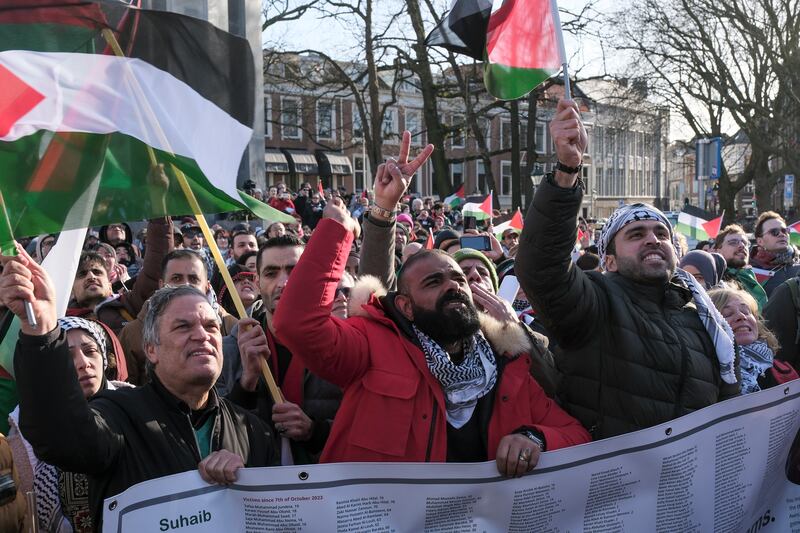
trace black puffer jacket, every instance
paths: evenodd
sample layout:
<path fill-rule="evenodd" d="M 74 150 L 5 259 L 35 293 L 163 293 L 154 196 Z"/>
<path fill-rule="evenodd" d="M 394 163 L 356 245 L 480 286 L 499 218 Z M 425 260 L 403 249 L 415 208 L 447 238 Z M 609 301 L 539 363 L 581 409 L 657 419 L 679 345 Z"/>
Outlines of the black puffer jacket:
<path fill-rule="evenodd" d="M 583 272 L 571 263 L 570 253 L 576 240 L 577 214 L 583 197 L 580 188 L 563 189 L 547 181 L 539 187 L 526 219 L 515 268 L 520 283 L 546 327 L 557 340 L 556 363 L 563 375 L 560 391 L 561 404 L 599 438 L 614 436 L 665 422 L 738 393 L 738 384 L 727 385 L 721 380 L 714 347 L 695 309 L 689 289 L 672 282 L 658 286 L 636 284 L 620 275 Z"/>
<path fill-rule="evenodd" d="M 57 329 L 44 336 L 20 335 L 15 354 L 15 365 L 20 404 L 20 429 L 32 445 L 37 457 L 66 471 L 88 474 L 90 479 L 90 505 L 97 531 L 101 530 L 102 506 L 104 498 L 119 494 L 134 484 L 147 480 L 196 469 L 201 458 L 187 406 L 169 393 L 153 375 L 151 382 L 141 387 L 105 391 L 86 401 L 79 385 L 63 330 Z M 211 451 L 225 449 L 241 456 L 248 467 L 267 466 L 278 463 L 272 432 L 268 426 L 255 416 L 217 396 L 213 389 L 209 401 L 215 421 L 212 432 Z"/>

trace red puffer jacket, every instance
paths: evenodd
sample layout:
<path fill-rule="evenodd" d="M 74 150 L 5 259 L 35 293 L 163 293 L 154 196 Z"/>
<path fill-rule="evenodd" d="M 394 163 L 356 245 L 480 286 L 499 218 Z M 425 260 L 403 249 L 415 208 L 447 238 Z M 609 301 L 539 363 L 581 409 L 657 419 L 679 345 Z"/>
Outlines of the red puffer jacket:
<path fill-rule="evenodd" d="M 342 320 L 330 316 L 335 290 L 344 268 L 353 236 L 339 223 L 329 219 L 322 219 L 283 291 L 273 324 L 278 338 L 297 357 L 301 357 L 312 372 L 343 388 L 344 397 L 320 462 L 367 461 L 445 461 L 447 453 L 446 409 L 442 387 L 428 369 L 423 353 L 388 315 L 383 303 L 373 295 L 361 309 L 361 315 Z M 549 450 L 587 442 L 591 439 L 586 430 L 552 401 L 529 374 L 530 356 L 526 351 L 527 339 L 495 322 L 482 320 L 482 330 L 492 346 L 506 361 L 498 361 L 499 375 L 488 432 L 488 459 L 494 459 L 500 439 L 523 426 L 535 427 L 545 435 Z"/>

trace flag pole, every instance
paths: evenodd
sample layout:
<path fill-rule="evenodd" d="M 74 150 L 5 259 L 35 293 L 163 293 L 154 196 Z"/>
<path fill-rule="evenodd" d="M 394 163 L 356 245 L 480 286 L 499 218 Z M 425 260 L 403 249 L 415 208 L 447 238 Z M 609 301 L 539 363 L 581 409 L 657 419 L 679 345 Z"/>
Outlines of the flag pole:
<path fill-rule="evenodd" d="M 0 207 L 2 208 L 4 221 L 7 227 L 9 237 L 15 242 L 13 231 L 3 194 L 0 188 Z M 32 328 L 38 327 L 38 325 L 31 301 L 24 301 L 24 306 L 26 313 L 28 322 Z M 19 255 L 15 248 L 11 253 L 14 255 Z"/>
<path fill-rule="evenodd" d="M 564 86 L 565 99 L 571 99 L 571 86 L 567 58 L 564 41 L 557 0 L 550 0 L 554 27 L 561 60 L 562 62 L 562 67 Z"/>
<path fill-rule="evenodd" d="M 178 182 L 196 218 L 218 268 L 227 287 L 240 318 L 246 318 L 247 314 L 213 236 L 201 209 L 184 173 L 172 163 L 171 165 Z M 280 403 L 285 401 L 264 358 L 262 358 L 262 372 L 274 403 Z M 168 140 L 149 105 L 144 98 L 140 98 L 139 104 L 148 116 L 149 120 L 166 147 L 170 146 Z M 103 37 L 117 56 L 126 57 L 123 52 L 113 32 L 106 27 L 102 32 Z M 148 157 L 152 166 L 158 165 L 153 147 L 147 146 Z M 138 96 L 143 92 L 136 78 L 131 78 L 132 85 Z"/>

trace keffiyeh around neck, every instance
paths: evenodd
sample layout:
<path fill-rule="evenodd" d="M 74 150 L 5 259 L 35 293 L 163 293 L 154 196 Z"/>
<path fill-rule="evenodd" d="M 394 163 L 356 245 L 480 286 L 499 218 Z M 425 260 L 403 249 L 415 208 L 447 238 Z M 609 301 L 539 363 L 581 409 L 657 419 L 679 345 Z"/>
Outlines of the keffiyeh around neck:
<path fill-rule="evenodd" d="M 740 371 L 742 384 L 741 389 L 741 394 L 745 394 L 753 392 L 757 392 L 761 390 L 757 381 L 758 377 L 762 375 L 773 366 L 774 354 L 765 341 L 758 340 L 750 344 L 740 346 Z"/>
<path fill-rule="evenodd" d="M 464 343 L 464 360 L 458 365 L 454 364 L 441 346 L 415 326 L 412 326 L 423 349 L 429 370 L 442 386 L 445 396 L 448 423 L 457 429 L 463 427 L 471 418 L 478 400 L 490 392 L 496 383 L 497 375 L 496 361 L 492 348 L 480 332 Z"/>
<path fill-rule="evenodd" d="M 733 331 L 712 302 L 705 290 L 696 280 L 693 276 L 677 267 L 674 276 L 684 282 L 691 291 L 698 315 L 713 343 L 720 368 L 720 375 L 725 383 L 732 384 L 737 382 L 734 368 L 735 354 Z"/>

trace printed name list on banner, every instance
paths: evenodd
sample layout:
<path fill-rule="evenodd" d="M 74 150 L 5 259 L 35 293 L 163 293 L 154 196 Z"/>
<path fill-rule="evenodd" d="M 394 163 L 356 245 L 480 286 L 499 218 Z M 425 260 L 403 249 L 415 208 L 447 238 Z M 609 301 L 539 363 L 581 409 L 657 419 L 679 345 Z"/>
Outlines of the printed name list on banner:
<path fill-rule="evenodd" d="M 183 532 L 322 532 L 532 532 L 624 531 L 687 532 L 800 532 L 800 380 L 765 391 L 726 401 L 665 424 L 631 434 L 544 454 L 535 470 L 520 479 L 499 478 L 494 462 L 473 464 L 355 463 L 249 469 L 241 470 L 236 484 L 226 487 L 205 484 L 194 471 L 142 483 L 105 502 L 103 532 L 177 531 Z"/>

